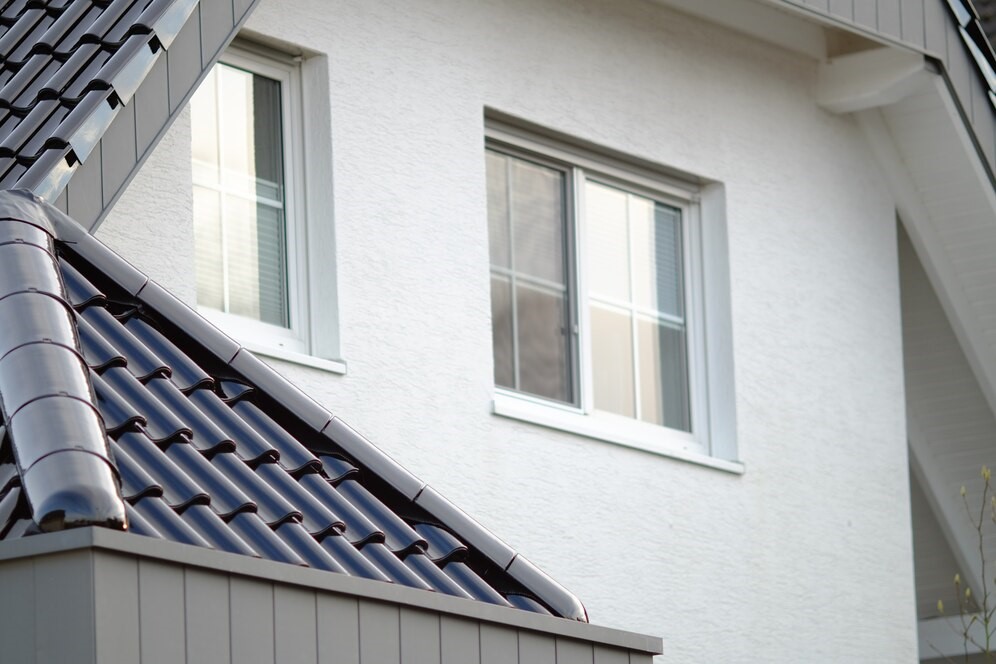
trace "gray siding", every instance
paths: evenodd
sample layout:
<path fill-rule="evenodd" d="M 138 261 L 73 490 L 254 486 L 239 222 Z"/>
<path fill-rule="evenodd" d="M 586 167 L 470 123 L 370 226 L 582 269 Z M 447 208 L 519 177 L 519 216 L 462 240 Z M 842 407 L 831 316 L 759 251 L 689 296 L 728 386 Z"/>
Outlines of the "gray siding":
<path fill-rule="evenodd" d="M 5 661 L 30 662 L 132 663 L 187 662 L 285 662 L 357 664 L 650 664 L 651 655 L 540 631 L 500 625 L 469 616 L 464 617 L 233 573 L 99 549 L 81 550 L 0 561 L 0 642 Z"/>

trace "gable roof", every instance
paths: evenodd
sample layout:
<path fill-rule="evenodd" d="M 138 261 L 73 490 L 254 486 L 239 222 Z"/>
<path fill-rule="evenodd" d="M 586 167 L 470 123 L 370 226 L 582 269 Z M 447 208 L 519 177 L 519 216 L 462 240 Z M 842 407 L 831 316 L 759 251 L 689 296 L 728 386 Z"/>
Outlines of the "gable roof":
<path fill-rule="evenodd" d="M 251 354 L 101 244 L 66 215 L 25 191 L 0 192 L 0 387 L 0 399 L 6 431 L 0 451 L 0 539 L 12 539 L 37 532 L 92 525 L 131 530 L 136 534 L 432 590 L 452 595 L 585 621 L 584 606 L 570 593 Z"/>
<path fill-rule="evenodd" d="M 0 0 L 0 189 L 25 188 L 53 203 L 90 230 L 97 226 L 186 103 L 199 82 L 240 27 L 258 0 Z"/>

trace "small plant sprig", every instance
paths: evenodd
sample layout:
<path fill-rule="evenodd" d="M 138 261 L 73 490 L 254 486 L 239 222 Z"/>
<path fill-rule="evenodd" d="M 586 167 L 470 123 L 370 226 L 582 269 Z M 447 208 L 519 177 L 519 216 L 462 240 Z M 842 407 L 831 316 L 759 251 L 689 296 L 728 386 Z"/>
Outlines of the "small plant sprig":
<path fill-rule="evenodd" d="M 996 653 L 993 648 L 996 643 L 996 604 L 990 594 L 990 584 L 987 575 L 987 562 L 984 544 L 984 531 L 987 521 L 996 524 L 996 496 L 993 491 L 991 481 L 991 469 L 982 465 L 983 490 L 978 511 L 974 510 L 968 501 L 966 486 L 961 487 L 960 494 L 969 520 L 975 529 L 980 567 L 981 597 L 974 596 L 970 587 L 962 584 L 960 574 L 955 573 L 953 581 L 961 628 L 953 627 L 962 639 L 964 647 L 964 661 L 968 662 L 971 646 L 984 656 L 986 662 L 996 662 Z M 937 602 L 937 611 L 943 615 L 945 611 L 944 603 L 940 598 Z M 955 662 L 949 657 L 944 658 L 949 662 Z M 996 577 L 992 581 L 996 585 Z"/>

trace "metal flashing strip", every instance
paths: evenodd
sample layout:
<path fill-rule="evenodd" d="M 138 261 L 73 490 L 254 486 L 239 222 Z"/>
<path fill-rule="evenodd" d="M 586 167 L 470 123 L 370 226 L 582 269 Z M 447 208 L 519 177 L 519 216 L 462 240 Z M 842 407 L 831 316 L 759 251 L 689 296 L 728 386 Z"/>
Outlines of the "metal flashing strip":
<path fill-rule="evenodd" d="M 329 574 L 314 570 L 171 542 L 164 542 L 96 528 L 86 528 L 0 543 L 0 562 L 88 549 L 101 550 L 198 568 L 224 574 L 231 574 L 431 611 L 484 622 L 532 631 L 655 655 L 663 653 L 662 638 L 596 625 L 576 622 L 449 596 L 439 593 L 428 593 L 396 584 L 390 584 L 342 574 Z"/>

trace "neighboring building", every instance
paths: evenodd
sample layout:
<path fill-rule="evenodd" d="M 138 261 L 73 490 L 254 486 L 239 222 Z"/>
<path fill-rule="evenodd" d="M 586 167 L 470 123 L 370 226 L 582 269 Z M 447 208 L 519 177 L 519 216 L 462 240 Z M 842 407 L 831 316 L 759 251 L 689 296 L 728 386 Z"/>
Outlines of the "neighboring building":
<path fill-rule="evenodd" d="M 663 636 L 663 661 L 915 661 L 960 653 L 962 644 L 936 612 L 938 598 L 954 606 L 950 581 L 956 571 L 979 594 L 982 574 L 958 488 L 978 496 L 978 467 L 994 464 L 996 296 L 996 62 L 975 9 L 960 0 L 619 0 L 353 2 L 242 0 L 9 3 L 1 10 L 0 187 L 31 189 L 69 217 L 15 194 L 4 194 L 5 215 L 44 227 L 55 236 L 20 237 L 19 253 L 53 241 L 88 371 L 134 529 L 159 539 L 94 527 L 25 537 L 56 523 L 32 496 L 29 467 L 4 458 L 0 588 L 31 576 L 35 610 L 0 601 L 0 638 L 27 633 L 2 616 L 31 616 L 36 657 L 46 659 L 46 619 L 65 618 L 96 656 L 137 648 L 149 662 L 180 632 L 187 653 L 223 642 L 280 660 L 354 640 L 357 661 L 409 661 L 646 661 L 661 643 L 620 629 Z M 246 490 L 261 478 L 280 495 L 233 501 L 213 473 L 200 502 L 188 503 L 150 471 L 154 452 L 130 465 L 135 427 L 167 453 L 177 435 Z M 264 440 L 254 450 L 176 423 L 152 426 L 202 399 L 213 404 L 201 431 L 247 424 Z M 297 485 L 343 492 L 381 535 L 357 536 L 360 521 L 310 508 Z M 95 361 L 90 318 L 104 319 L 104 332 L 140 338 Z M 80 577 L 94 589 L 59 604 L 55 589 Z M 333 569 L 315 543 L 347 574 L 298 569 L 274 559 Z M 322 405 L 315 405 L 252 358 L 259 356 Z M 122 394 L 160 400 L 130 411 L 113 398 Z M 233 534 L 266 561 L 204 549 L 237 549 Z M 20 328 L 39 304 L 7 314 Z M 168 292 L 236 339 L 227 341 Z M 372 439 L 412 475 L 331 416 Z M 7 410 L 15 453 L 25 453 Z M 104 244 L 151 278 L 149 285 Z M 167 607 L 148 598 L 173 589 Z M 518 550 L 570 590 L 544 576 Z"/>

